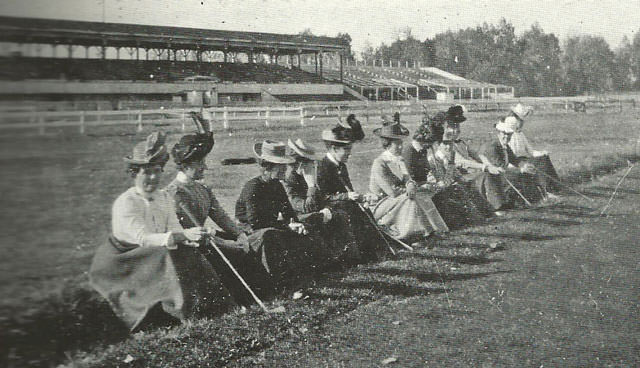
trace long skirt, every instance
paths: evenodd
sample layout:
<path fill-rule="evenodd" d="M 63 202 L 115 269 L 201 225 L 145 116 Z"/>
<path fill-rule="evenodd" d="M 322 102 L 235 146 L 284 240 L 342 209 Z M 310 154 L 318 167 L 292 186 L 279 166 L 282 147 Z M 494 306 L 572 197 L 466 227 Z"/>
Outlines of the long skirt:
<path fill-rule="evenodd" d="M 385 197 L 377 204 L 373 211 L 374 217 L 378 223 L 389 230 L 395 238 L 408 241 L 417 240 L 429 235 L 434 231 L 445 232 L 449 231 L 449 228 L 439 213 L 435 205 L 427 192 L 418 191 L 414 199 L 410 199 L 405 193 L 396 197 Z"/>
<path fill-rule="evenodd" d="M 143 247 L 124 245 L 112 237 L 106 243 L 98 247 L 89 272 L 90 284 L 108 301 L 115 313 L 132 330 L 138 326 L 153 307 L 160 303 L 165 312 L 183 321 L 201 312 L 216 309 L 224 312 L 236 303 L 223 285 L 210 263 L 194 248 L 182 246 L 175 250 L 170 250 L 164 247 Z"/>
<path fill-rule="evenodd" d="M 263 270 L 269 274 L 275 284 L 282 284 L 295 279 L 313 277 L 316 271 L 314 264 L 317 252 L 316 245 L 309 236 L 300 235 L 292 231 L 273 228 L 265 228 L 254 231 L 249 237 L 249 242 L 247 252 L 255 261 L 261 264 Z"/>
<path fill-rule="evenodd" d="M 236 242 L 231 240 L 233 237 L 228 234 L 219 232 L 215 235 L 225 240 L 223 245 L 218 242 L 217 247 L 223 254 L 255 294 L 262 299 L 267 298 L 274 293 L 274 286 L 271 277 L 256 259 L 247 253 L 247 249 L 240 248 Z M 212 265 L 219 276 L 223 284 L 238 304 L 248 306 L 254 303 L 253 298 L 239 279 L 211 244 L 207 243 L 197 248 Z"/>
<path fill-rule="evenodd" d="M 542 155 L 544 156 L 532 157 L 521 157 L 520 160 L 533 164 L 538 172 L 536 179 L 537 185 L 547 191 L 554 193 L 558 193 L 561 189 L 559 185 L 559 177 L 548 155 Z"/>
<path fill-rule="evenodd" d="M 385 239 L 385 235 L 377 227 L 373 213 L 368 209 L 352 201 L 332 201 L 328 206 L 332 213 L 332 220 L 325 227 L 322 233 L 327 254 L 326 260 L 333 266 L 347 266 L 376 261 L 385 257 L 390 251 L 387 244 L 391 239 Z"/>
<path fill-rule="evenodd" d="M 478 192 L 489 204 L 494 211 L 511 208 L 518 203 L 522 204 L 524 201 L 520 196 L 520 194 L 531 203 L 535 203 L 542 199 L 544 189 L 539 187 L 536 175 L 507 172 L 506 174 L 494 175 L 487 173 L 480 173 L 474 180 L 473 185 Z M 508 184 L 507 180 L 521 193 L 519 194 Z"/>
<path fill-rule="evenodd" d="M 491 213 L 491 208 L 488 202 L 475 191 L 470 182 L 460 181 L 435 194 L 432 199 L 436 207 L 447 225 L 451 229 L 455 229 L 463 227 L 482 223 Z"/>

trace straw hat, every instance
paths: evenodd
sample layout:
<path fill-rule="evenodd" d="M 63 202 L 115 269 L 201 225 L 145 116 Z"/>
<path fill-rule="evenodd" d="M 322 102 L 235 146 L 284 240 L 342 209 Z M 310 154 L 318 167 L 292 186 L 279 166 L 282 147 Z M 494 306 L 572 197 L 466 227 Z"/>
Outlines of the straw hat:
<path fill-rule="evenodd" d="M 511 134 L 515 132 L 515 131 L 511 122 L 510 121 L 508 122 L 506 121 L 507 119 L 503 120 L 500 120 L 495 126 L 496 129 L 504 133 Z"/>
<path fill-rule="evenodd" d="M 152 132 L 143 142 L 139 142 L 133 149 L 132 155 L 124 157 L 124 161 L 130 164 L 141 165 L 158 164 L 165 165 L 169 158 L 165 144 L 166 136 L 163 132 Z"/>
<path fill-rule="evenodd" d="M 262 142 L 254 144 L 253 150 L 258 159 L 273 163 L 280 164 L 287 164 L 294 163 L 295 159 L 286 155 L 286 147 L 284 143 L 266 140 Z"/>
<path fill-rule="evenodd" d="M 522 120 L 533 112 L 533 107 L 529 106 L 521 105 L 523 104 L 519 103 L 516 105 L 511 107 L 511 111 L 518 119 Z"/>
<path fill-rule="evenodd" d="M 314 161 L 321 160 L 324 155 L 317 153 L 316 149 L 308 145 L 300 139 L 298 138 L 295 142 L 290 139 L 288 139 L 287 145 L 296 155 L 308 160 Z"/>

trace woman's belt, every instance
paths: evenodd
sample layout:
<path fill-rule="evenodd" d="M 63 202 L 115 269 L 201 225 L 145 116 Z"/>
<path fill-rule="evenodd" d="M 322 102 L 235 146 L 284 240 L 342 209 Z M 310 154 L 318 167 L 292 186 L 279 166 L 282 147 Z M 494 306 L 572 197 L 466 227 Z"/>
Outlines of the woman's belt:
<path fill-rule="evenodd" d="M 139 247 L 139 245 L 122 241 L 121 241 L 117 239 L 112 235 L 110 235 L 108 240 L 111 245 L 117 250 L 123 253 Z"/>

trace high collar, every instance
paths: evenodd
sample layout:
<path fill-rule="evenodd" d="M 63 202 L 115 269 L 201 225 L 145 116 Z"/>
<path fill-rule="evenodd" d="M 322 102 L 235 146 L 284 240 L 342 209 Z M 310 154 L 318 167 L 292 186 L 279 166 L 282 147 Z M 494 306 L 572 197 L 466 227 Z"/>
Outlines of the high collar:
<path fill-rule="evenodd" d="M 178 181 L 179 183 L 186 184 L 191 183 L 194 181 L 186 175 L 186 174 L 179 170 L 176 176 L 176 181 Z"/>
<path fill-rule="evenodd" d="M 412 140 L 411 143 L 412 147 L 418 152 L 422 152 L 425 148 L 425 147 L 420 145 L 420 143 L 415 141 L 416 140 Z"/>
<path fill-rule="evenodd" d="M 152 202 L 157 196 L 158 190 L 160 189 L 157 189 L 153 192 L 149 194 L 144 193 L 136 186 L 134 186 L 133 189 L 134 193 L 146 203 Z"/>
<path fill-rule="evenodd" d="M 327 152 L 326 156 L 329 160 L 330 161 L 335 165 L 339 167 L 341 164 L 334 156 L 331 152 Z"/>

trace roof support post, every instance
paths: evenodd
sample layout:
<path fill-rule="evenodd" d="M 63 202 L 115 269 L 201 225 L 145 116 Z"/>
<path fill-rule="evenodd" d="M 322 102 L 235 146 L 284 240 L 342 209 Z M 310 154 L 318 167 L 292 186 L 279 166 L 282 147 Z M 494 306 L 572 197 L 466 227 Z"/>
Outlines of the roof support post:
<path fill-rule="evenodd" d="M 339 52 L 339 60 L 340 78 L 340 83 L 343 83 L 343 59 L 344 57 L 342 52 Z"/>
<path fill-rule="evenodd" d="M 73 44 L 68 44 L 68 58 L 71 59 L 72 59 L 73 55 Z"/>
<path fill-rule="evenodd" d="M 315 62 L 315 73 L 317 76 L 318 72 L 318 52 L 316 52 L 318 51 L 314 52 Z"/>
<path fill-rule="evenodd" d="M 320 74 L 319 74 L 322 79 L 323 76 L 323 61 L 324 55 L 322 51 L 320 51 L 319 70 Z"/>
<path fill-rule="evenodd" d="M 85 46 L 85 59 L 88 59 L 89 57 L 89 52 L 90 46 Z"/>
<path fill-rule="evenodd" d="M 115 47 L 116 53 L 116 60 L 119 60 L 120 58 L 120 47 Z"/>
<path fill-rule="evenodd" d="M 247 56 L 248 58 L 248 63 L 253 64 L 255 62 L 254 55 L 254 50 L 252 47 L 249 52 L 248 50 Z"/>

